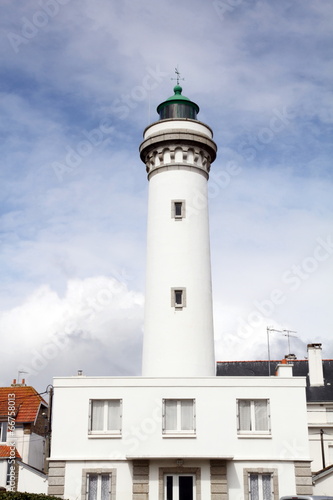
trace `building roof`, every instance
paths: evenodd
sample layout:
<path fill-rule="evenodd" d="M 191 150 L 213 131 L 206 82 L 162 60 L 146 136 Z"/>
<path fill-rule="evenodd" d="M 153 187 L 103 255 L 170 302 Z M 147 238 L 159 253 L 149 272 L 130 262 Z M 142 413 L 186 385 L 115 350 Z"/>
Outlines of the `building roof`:
<path fill-rule="evenodd" d="M 157 108 L 157 112 L 160 116 L 160 119 L 169 118 L 190 118 L 195 119 L 200 109 L 198 105 L 192 101 L 187 97 L 182 95 L 182 88 L 178 83 L 174 88 L 174 95 L 169 97 L 163 102 L 159 104 Z M 182 111 L 180 113 L 180 106 L 177 105 L 183 105 Z M 177 108 L 171 107 L 175 104 Z M 170 108 L 167 110 L 164 108 Z"/>
<path fill-rule="evenodd" d="M 333 475 L 333 465 L 330 465 L 326 467 L 317 472 L 313 475 L 313 480 L 314 482 L 323 478 L 326 476 L 329 476 Z"/>
<path fill-rule="evenodd" d="M 47 403 L 39 393 L 31 386 L 12 386 L 10 387 L 4 387 L 0 388 L 0 419 L 3 420 L 5 416 L 7 421 L 9 410 L 9 401 L 15 400 L 15 423 L 28 423 L 35 422 L 37 416 L 41 405 L 47 408 Z M 11 397 L 15 393 L 15 398 Z"/>
<path fill-rule="evenodd" d="M 3 458 L 9 458 L 11 455 L 11 447 L 7 445 L 0 445 L 0 459 Z M 15 458 L 21 459 L 21 457 L 19 453 L 15 447 Z"/>
<path fill-rule="evenodd" d="M 293 376 L 302 377 L 306 377 L 306 393 L 308 402 L 324 402 L 333 401 L 333 360 L 331 359 L 323 360 L 323 364 L 324 386 L 310 386 L 308 372 L 309 374 L 308 359 L 300 360 L 296 359 L 289 362 L 293 364 Z M 261 360 L 259 361 L 217 361 L 217 376 L 269 376 L 269 360 Z M 281 360 L 270 360 L 270 373 L 274 376 L 278 364 L 281 363 Z"/>

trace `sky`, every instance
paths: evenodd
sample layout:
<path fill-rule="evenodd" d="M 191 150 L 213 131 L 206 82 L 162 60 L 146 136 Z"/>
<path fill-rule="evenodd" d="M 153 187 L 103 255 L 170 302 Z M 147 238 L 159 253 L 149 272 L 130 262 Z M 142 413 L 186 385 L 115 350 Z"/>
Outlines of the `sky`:
<path fill-rule="evenodd" d="M 158 119 L 156 106 L 173 94 L 175 68 L 179 68 L 183 93 L 200 106 L 198 119 L 212 127 L 219 152 L 208 180 L 216 360 L 268 359 L 281 359 L 290 352 L 303 360 L 307 355 L 307 343 L 322 343 L 324 358 L 333 358 L 333 300 L 332 91 L 332 39 L 333 3 L 329 0 L 176 0 L 119 0 L 25 0 L 2 0 L 0 59 L 1 152 L 0 161 L 0 325 L 1 347 L 0 386 L 8 386 L 15 377 L 43 392 L 55 376 L 73 376 L 81 369 L 86 376 L 140 376 L 146 260 L 147 177 L 138 153 L 144 128 Z"/>

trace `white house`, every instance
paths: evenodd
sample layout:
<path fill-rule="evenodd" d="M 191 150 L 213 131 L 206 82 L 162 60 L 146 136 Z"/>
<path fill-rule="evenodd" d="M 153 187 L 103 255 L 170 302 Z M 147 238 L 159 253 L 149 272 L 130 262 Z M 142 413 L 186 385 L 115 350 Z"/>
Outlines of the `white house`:
<path fill-rule="evenodd" d="M 18 385 L 14 379 L 12 386 L 0 388 L 0 486 L 9 489 L 34 493 L 47 493 L 47 477 L 45 473 L 45 461 L 48 426 L 48 405 L 40 394 L 32 386 L 26 386 L 24 380 Z"/>
<path fill-rule="evenodd" d="M 306 381 L 307 416 L 309 445 L 313 478 L 314 494 L 321 495 L 328 495 L 333 493 L 333 359 L 322 359 L 322 344 L 315 343 L 307 345 L 307 359 L 296 359 L 294 355 L 287 355 L 284 361 L 292 364 L 293 375 L 297 377 L 304 377 Z M 263 376 L 268 374 L 268 361 L 229 361 L 217 363 L 217 376 L 240 376 Z M 271 370 L 273 374 L 277 362 L 271 360 Z"/>
<path fill-rule="evenodd" d="M 307 430 L 305 377 L 293 377 L 291 365 L 281 364 L 275 376 L 249 377 L 215 377 L 207 186 L 210 168 L 217 151 L 211 128 L 197 120 L 199 107 L 183 95 L 178 81 L 172 96 L 157 107 L 160 120 L 146 128 L 139 153 L 148 173 L 149 193 L 145 321 L 142 377 L 68 377 L 54 379 L 53 430 L 49 474 L 49 493 L 71 500 L 244 500 L 278 500 L 280 496 L 290 494 L 313 493 Z"/>

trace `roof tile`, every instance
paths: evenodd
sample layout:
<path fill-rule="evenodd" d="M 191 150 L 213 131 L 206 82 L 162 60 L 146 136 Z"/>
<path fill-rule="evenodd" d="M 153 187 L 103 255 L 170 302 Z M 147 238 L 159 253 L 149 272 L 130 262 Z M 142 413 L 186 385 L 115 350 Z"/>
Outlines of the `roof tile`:
<path fill-rule="evenodd" d="M 9 400 L 15 399 L 15 407 L 16 415 L 15 419 L 16 423 L 25 423 L 34 422 L 37 416 L 41 404 L 47 407 L 47 404 L 40 394 L 31 386 L 14 386 L 10 387 L 4 387 L 0 388 L 0 418 L 2 422 L 9 412 Z M 12 395 L 16 395 L 14 399 Z"/>
<path fill-rule="evenodd" d="M 0 445 L 0 458 L 8 458 L 10 457 L 11 447 L 7 445 Z M 17 458 L 21 459 L 21 457 L 19 453 L 15 447 L 15 458 Z"/>

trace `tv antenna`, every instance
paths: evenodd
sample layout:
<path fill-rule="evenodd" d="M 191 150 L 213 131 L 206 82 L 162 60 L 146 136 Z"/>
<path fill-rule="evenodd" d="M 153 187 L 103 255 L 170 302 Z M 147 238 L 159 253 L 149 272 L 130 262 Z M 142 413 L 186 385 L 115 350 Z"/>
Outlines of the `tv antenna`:
<path fill-rule="evenodd" d="M 19 384 L 20 382 L 20 375 L 29 373 L 23 370 L 19 370 L 18 373 L 17 383 Z"/>
<path fill-rule="evenodd" d="M 270 358 L 270 343 L 269 334 L 272 332 L 279 333 L 287 337 L 288 339 L 288 354 L 291 354 L 290 343 L 290 337 L 297 338 L 299 338 L 295 335 L 290 335 L 293 333 L 297 333 L 296 331 L 286 330 L 288 329 L 281 330 L 275 329 L 271 327 L 267 327 L 267 337 L 268 357 L 268 368 L 269 376 L 271 375 Z"/>
<path fill-rule="evenodd" d="M 288 338 L 288 348 L 289 354 L 291 354 L 290 343 L 290 337 L 295 338 L 299 338 L 295 335 L 290 335 L 293 333 L 297 333 L 296 331 L 286 330 L 282 330 L 282 334 Z"/>

